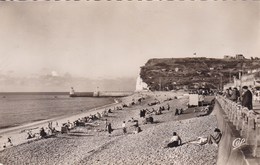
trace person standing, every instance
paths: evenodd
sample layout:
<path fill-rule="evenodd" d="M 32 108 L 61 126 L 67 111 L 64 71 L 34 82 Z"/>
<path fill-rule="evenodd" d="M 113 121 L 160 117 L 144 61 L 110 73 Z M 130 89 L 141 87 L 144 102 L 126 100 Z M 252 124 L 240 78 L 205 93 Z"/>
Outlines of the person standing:
<path fill-rule="evenodd" d="M 170 105 L 168 103 L 167 105 L 167 109 L 169 112 L 170 108 Z"/>
<path fill-rule="evenodd" d="M 12 137 L 8 137 L 8 143 L 10 143 L 10 146 L 14 146 L 13 145 L 11 138 Z"/>
<path fill-rule="evenodd" d="M 236 94 L 237 100 L 235 101 L 239 102 L 240 100 L 240 91 L 235 87 L 234 89 L 236 90 Z"/>
<path fill-rule="evenodd" d="M 123 133 L 126 134 L 127 132 L 126 128 L 126 124 L 124 120 L 122 125 L 123 131 Z"/>
<path fill-rule="evenodd" d="M 112 130 L 113 132 L 112 128 L 111 123 L 108 123 L 107 128 L 109 134 L 111 134 Z"/>
<path fill-rule="evenodd" d="M 143 110 L 140 110 L 140 118 L 144 117 L 143 116 Z"/>
<path fill-rule="evenodd" d="M 107 119 L 105 119 L 105 131 L 107 131 L 108 123 Z"/>
<path fill-rule="evenodd" d="M 242 106 L 245 107 L 246 107 L 250 110 L 254 109 L 253 108 L 252 101 L 252 94 L 250 90 L 249 91 L 247 86 L 243 86 L 242 89 L 243 89 L 242 100 Z"/>
<path fill-rule="evenodd" d="M 238 94 L 237 92 L 237 88 L 233 88 L 232 93 L 230 99 L 235 102 L 237 102 L 238 98 L 237 94 Z"/>
<path fill-rule="evenodd" d="M 225 93 L 224 91 L 224 96 L 225 98 L 230 99 L 229 89 L 226 89 Z"/>

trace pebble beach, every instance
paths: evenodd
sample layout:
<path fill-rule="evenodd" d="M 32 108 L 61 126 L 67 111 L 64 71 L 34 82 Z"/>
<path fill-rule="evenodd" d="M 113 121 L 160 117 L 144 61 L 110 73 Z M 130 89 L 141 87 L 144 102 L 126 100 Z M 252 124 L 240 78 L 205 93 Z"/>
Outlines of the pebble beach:
<path fill-rule="evenodd" d="M 135 100 L 141 96 L 145 98 L 142 102 L 119 110 L 113 110 L 107 117 L 94 121 L 93 125 L 81 127 L 77 127 L 73 129 L 67 134 L 58 134 L 52 137 L 46 138 L 36 138 L 26 142 L 26 134 L 19 134 L 22 139 L 19 143 L 14 141 L 15 146 L 6 148 L 0 152 L 0 163 L 7 165 L 22 164 L 42 164 L 46 165 L 59 164 L 63 165 L 66 164 L 112 164 L 163 164 L 190 165 L 194 164 L 199 165 L 212 165 L 216 164 L 217 158 L 218 147 L 214 145 L 199 145 L 188 143 L 200 136 L 209 136 L 217 126 L 216 116 L 211 115 L 200 117 L 196 117 L 196 113 L 192 110 L 187 109 L 188 97 L 182 93 L 164 92 L 148 93 L 138 93 L 120 100 L 121 102 L 111 106 L 111 107 L 124 103 L 128 104 Z M 143 119 L 139 115 L 140 110 L 145 108 L 152 109 L 150 108 L 158 109 L 159 106 L 165 106 L 170 105 L 170 110 L 165 110 L 159 115 L 151 115 L 154 119 L 154 123 L 142 124 Z M 174 130 L 182 139 L 183 145 L 173 148 L 165 148 L 171 137 Z M 138 120 L 141 129 L 140 133 L 134 134 L 133 122 L 130 122 L 131 118 Z M 104 130 L 105 126 L 104 121 L 105 119 L 112 124 L 113 132 L 110 134 Z M 175 115 L 176 108 L 184 108 L 184 114 L 179 115 Z M 123 134 L 122 127 L 122 121 L 126 121 L 127 134 Z M 157 99 L 161 103 L 151 106 L 147 105 Z M 72 122 L 74 118 L 61 119 L 64 121 L 71 120 Z M 83 116 L 88 114 L 80 114 Z M 102 109 L 95 111 L 102 111 Z M 88 113 L 94 113 L 94 111 Z"/>

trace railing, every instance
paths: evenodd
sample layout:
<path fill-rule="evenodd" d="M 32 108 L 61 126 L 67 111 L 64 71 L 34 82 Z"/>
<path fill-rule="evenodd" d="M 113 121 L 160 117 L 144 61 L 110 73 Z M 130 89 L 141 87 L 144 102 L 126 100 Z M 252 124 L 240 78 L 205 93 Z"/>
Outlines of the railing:
<path fill-rule="evenodd" d="M 222 108 L 226 114 L 227 116 L 228 121 L 230 121 L 236 128 L 240 133 L 240 135 L 245 141 L 247 145 L 252 145 L 253 147 L 253 156 L 256 157 L 260 157 L 260 115 L 255 113 L 253 110 L 248 110 L 248 108 L 242 106 L 222 96 L 217 96 L 216 98 Z"/>

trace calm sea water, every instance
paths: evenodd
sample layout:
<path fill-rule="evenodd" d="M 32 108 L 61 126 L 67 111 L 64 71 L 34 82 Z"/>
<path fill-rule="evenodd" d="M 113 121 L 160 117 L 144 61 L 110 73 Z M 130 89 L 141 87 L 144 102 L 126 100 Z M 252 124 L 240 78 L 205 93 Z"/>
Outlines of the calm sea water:
<path fill-rule="evenodd" d="M 97 107 L 113 103 L 113 98 L 100 98 L 82 97 L 70 98 L 67 93 L 12 93 L 6 94 L 1 93 L 0 96 L 0 129 L 11 127 L 23 124 L 52 118 L 81 113 L 81 112 Z"/>

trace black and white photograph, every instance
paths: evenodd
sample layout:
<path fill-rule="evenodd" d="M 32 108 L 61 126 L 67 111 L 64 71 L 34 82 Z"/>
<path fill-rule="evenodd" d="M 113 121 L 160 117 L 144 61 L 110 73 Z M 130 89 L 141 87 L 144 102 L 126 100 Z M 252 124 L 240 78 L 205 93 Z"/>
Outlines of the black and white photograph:
<path fill-rule="evenodd" d="M 0 0 L 0 165 L 260 165 L 260 0 L 255 0 Z"/>

